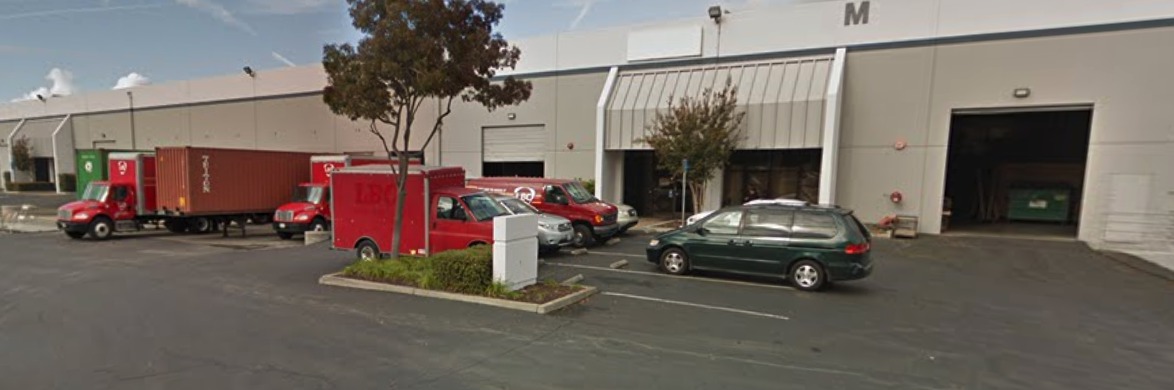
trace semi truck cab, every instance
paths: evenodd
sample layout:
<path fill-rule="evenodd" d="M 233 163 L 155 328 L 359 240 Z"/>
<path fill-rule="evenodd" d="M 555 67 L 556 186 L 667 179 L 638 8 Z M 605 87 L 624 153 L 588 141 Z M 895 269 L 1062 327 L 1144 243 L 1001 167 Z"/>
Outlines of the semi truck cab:
<path fill-rule="evenodd" d="M 68 203 L 58 208 L 57 226 L 71 238 L 80 239 L 88 235 L 92 238 L 102 240 L 107 239 L 115 232 L 141 230 L 144 216 L 154 209 L 155 181 L 154 155 L 150 153 L 111 153 L 108 160 L 110 180 L 89 182 L 80 200 Z"/>
<path fill-rule="evenodd" d="M 331 229 L 332 214 L 330 204 L 330 178 L 335 171 L 348 167 L 396 163 L 386 157 L 339 155 L 311 156 L 310 167 L 310 182 L 302 183 L 295 187 L 293 196 L 290 202 L 280 206 L 274 214 L 273 227 L 281 239 L 291 239 L 295 235 L 310 231 L 327 231 Z M 419 165 L 419 160 L 411 160 L 410 165 Z"/>
<path fill-rule="evenodd" d="M 292 201 L 279 207 L 274 216 L 274 227 L 279 237 L 283 239 L 290 239 L 296 234 L 308 231 L 325 231 L 330 229 L 331 214 L 330 201 L 330 189 L 328 185 L 313 183 L 302 183 L 295 189 Z"/>

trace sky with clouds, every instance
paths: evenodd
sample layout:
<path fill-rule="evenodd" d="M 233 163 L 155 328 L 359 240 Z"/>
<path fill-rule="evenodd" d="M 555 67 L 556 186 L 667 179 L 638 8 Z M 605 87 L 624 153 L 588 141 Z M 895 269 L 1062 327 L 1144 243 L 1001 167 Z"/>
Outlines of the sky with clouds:
<path fill-rule="evenodd" d="M 246 65 L 261 69 L 320 62 L 323 44 L 357 40 L 358 35 L 351 27 L 344 0 L 0 0 L 0 101 L 103 90 L 232 73 Z M 704 16 L 707 6 L 720 3 L 734 9 L 803 0 L 503 0 L 507 8 L 501 31 L 509 39 L 646 22 Z"/>

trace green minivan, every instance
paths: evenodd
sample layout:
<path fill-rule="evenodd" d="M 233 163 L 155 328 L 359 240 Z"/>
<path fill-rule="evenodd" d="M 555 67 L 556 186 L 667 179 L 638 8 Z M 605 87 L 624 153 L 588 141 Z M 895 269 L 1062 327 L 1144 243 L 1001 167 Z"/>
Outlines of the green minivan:
<path fill-rule="evenodd" d="M 818 291 L 832 282 L 865 278 L 872 273 L 871 237 L 867 229 L 849 210 L 836 207 L 801 204 L 761 204 L 730 207 L 719 210 L 688 226 L 661 235 L 650 241 L 646 251 L 648 261 L 658 264 L 664 272 L 679 275 L 694 270 L 711 270 L 745 274 L 785 277 L 797 288 L 804 291 Z"/>

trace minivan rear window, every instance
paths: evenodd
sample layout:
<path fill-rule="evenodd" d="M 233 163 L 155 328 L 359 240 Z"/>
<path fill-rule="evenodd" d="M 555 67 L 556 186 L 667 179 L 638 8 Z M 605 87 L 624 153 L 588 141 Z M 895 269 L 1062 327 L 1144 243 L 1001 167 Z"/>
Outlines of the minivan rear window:
<path fill-rule="evenodd" d="M 849 214 L 845 217 L 850 221 L 849 225 L 849 229 L 854 231 L 854 233 L 867 240 L 871 241 L 871 234 L 870 230 L 859 221 L 860 220 L 853 215 Z"/>
<path fill-rule="evenodd" d="M 798 211 L 795 214 L 792 232 L 792 237 L 798 238 L 821 239 L 827 239 L 834 238 L 838 232 L 838 228 L 834 219 L 830 214 L 822 212 L 816 212 Z"/>

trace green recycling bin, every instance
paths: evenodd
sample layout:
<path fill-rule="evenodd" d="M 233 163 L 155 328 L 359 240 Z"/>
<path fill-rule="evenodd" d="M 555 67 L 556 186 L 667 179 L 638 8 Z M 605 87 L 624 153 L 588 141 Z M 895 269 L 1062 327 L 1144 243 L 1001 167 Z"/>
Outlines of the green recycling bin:
<path fill-rule="evenodd" d="M 1072 199 L 1072 190 L 1067 188 L 1014 188 L 1009 190 L 1008 219 L 1012 221 L 1024 221 L 1055 222 L 1064 223 L 1069 221 Z"/>

